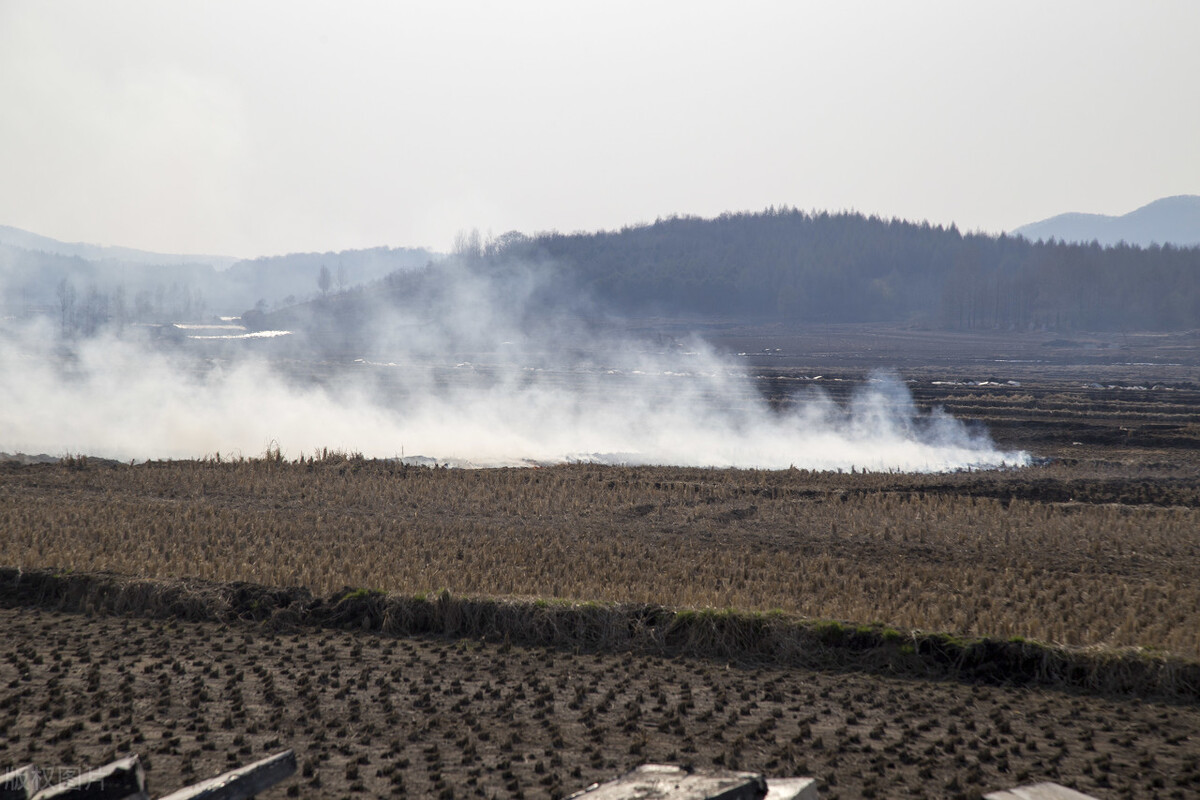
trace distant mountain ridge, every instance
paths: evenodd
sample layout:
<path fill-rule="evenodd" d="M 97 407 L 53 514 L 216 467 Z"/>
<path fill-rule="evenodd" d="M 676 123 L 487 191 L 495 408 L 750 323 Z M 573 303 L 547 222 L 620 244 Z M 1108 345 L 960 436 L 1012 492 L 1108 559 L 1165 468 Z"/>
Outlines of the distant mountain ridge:
<path fill-rule="evenodd" d="M 1095 241 L 1106 247 L 1122 242 L 1141 247 L 1169 244 L 1182 247 L 1200 246 L 1200 195 L 1180 195 L 1156 200 L 1127 214 L 1119 216 L 1081 213 L 1065 213 L 1017 228 L 1012 233 L 1033 241 L 1054 239 L 1066 242 L 1088 243 Z"/>
<path fill-rule="evenodd" d="M 281 321 L 345 343 L 373 332 L 374 308 L 384 307 L 430 323 L 471 313 L 481 292 L 524 307 L 532 325 L 559 315 L 670 318 L 694 320 L 848 323 L 888 322 L 966 330 L 1200 330 L 1200 247 L 1110 247 L 961 232 L 957 229 L 849 213 L 811 212 L 772 207 L 760 213 L 731 212 L 709 219 L 675 216 L 614 231 L 526 236 L 515 231 L 444 257 L 423 250 L 380 248 L 332 253 L 305 253 L 244 261 L 219 271 L 209 264 L 154 265 L 53 254 L 0 243 L 0 317 L 50 313 L 63 328 L 88 333 L 111 324 L 194 320 L 253 311 L 263 325 Z M 487 329 L 485 337 L 503 340 L 504 332 Z"/>
<path fill-rule="evenodd" d="M 224 269 L 241 260 L 237 257 L 214 255 L 180 254 L 165 254 L 117 246 L 106 246 L 83 243 L 68 243 L 10 226 L 0 225 L 0 244 L 32 251 L 86 259 L 90 261 L 117 261 L 129 264 L 175 265 L 182 264 L 208 264 L 218 269 Z"/>
<path fill-rule="evenodd" d="M 76 300 L 92 303 L 95 318 L 112 317 L 108 304 L 127 305 L 134 320 L 165 319 L 189 320 L 212 313 L 235 315 L 253 306 L 291 304 L 330 289 L 344 289 L 377 281 L 394 272 L 421 268 L 441 255 L 421 248 L 376 248 L 319 253 L 297 253 L 246 260 L 232 257 L 194 254 L 162 254 L 129 248 L 65 242 L 0 224 L 0 308 L 26 309 L 68 305 Z M 318 281 L 325 269 L 330 283 L 322 289 Z"/>

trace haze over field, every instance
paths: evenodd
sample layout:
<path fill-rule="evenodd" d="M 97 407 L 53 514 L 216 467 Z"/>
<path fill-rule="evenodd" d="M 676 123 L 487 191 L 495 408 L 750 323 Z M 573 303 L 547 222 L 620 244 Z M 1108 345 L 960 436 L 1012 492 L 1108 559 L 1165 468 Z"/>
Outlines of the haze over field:
<path fill-rule="evenodd" d="M 0 246 L 0 314 L 15 317 L 0 349 L 0 448 L 142 457 L 258 454 L 277 443 L 291 456 L 328 445 L 387 457 L 403 451 L 486 464 L 588 457 L 661 463 L 940 469 L 1018 461 L 946 419 L 916 419 L 903 387 L 881 379 L 847 410 L 815 397 L 788 416 L 770 411 L 734 365 L 689 342 L 684 353 L 536 322 L 548 312 L 522 284 L 461 283 L 441 315 L 396 308 L 368 322 L 380 367 L 362 350 L 363 377 L 314 386 L 299 379 L 310 366 L 270 364 L 246 357 L 194 361 L 130 339 L 132 322 L 202 321 L 215 314 L 266 314 L 359 282 L 378 279 L 394 265 L 417 270 L 437 252 L 455 251 L 458 232 L 553 231 L 635 228 L 648 240 L 681 226 L 640 224 L 662 217 L 785 208 L 833 212 L 820 231 L 887 228 L 883 220 L 930 220 L 936 228 L 895 225 L 913 246 L 881 234 L 855 252 L 804 245 L 773 261 L 725 247 L 714 266 L 682 247 L 647 292 L 648 269 L 620 274 L 579 256 L 594 243 L 564 239 L 580 275 L 601 272 L 573 308 L 597 299 L 642 301 L 640 312 L 725 313 L 709 301 L 736 299 L 747 314 L 1021 330 L 1077 325 L 1185 327 L 1198 315 L 1189 257 L 1164 254 L 1103 262 L 1104 282 L 1074 270 L 1077 253 L 963 236 L 960 231 L 997 232 L 1068 210 L 1107 213 L 1200 187 L 1200 103 L 1194 102 L 1200 6 L 1190 2 L 918 3 L 613 3 L 487 2 L 318 4 L 51 0 L 35 3 L 0 2 L 0 223 L 22 243 Z M 24 231 L 60 240 L 168 253 L 213 253 L 201 263 L 86 247 L 29 257 L 40 245 Z M 113 257 L 139 282 L 102 284 L 91 260 Z M 1162 285 L 1154 291 L 1123 293 L 1131 263 Z M 174 287 L 143 273 L 159 267 L 192 271 Z M 491 354 L 485 364 L 455 357 L 458 339 Z M 930 248 L 943 255 L 926 274 L 913 277 Z M 232 260 L 311 252 L 280 262 Z M 837 215 L 851 208 L 882 220 Z"/>

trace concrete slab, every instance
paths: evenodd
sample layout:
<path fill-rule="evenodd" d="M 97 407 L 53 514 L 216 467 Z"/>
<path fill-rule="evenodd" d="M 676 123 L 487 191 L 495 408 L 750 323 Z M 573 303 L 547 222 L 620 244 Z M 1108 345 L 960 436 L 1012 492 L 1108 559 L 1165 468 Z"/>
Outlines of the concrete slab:
<path fill-rule="evenodd" d="M 762 800 L 767 794 L 767 785 L 763 776 L 753 773 L 725 771 L 703 771 L 689 772 L 675 765 L 646 764 L 612 781 L 591 786 L 571 796 L 583 800 L 703 800 Z"/>
<path fill-rule="evenodd" d="M 1044 782 L 991 793 L 984 795 L 984 800 L 1097 800 L 1095 798 L 1051 782 Z"/>
<path fill-rule="evenodd" d="M 82 774 L 68 781 L 41 790 L 34 796 L 34 800 L 148 800 L 144 772 L 138 757 L 134 755 Z"/>
<path fill-rule="evenodd" d="M 0 776 L 0 800 L 27 800 L 35 794 L 40 784 L 41 777 L 36 767 L 32 765 L 28 765 L 11 771 Z"/>
<path fill-rule="evenodd" d="M 768 779 L 768 792 L 764 800 L 819 800 L 816 779 L 804 777 L 794 777 L 792 778 L 780 779 L 772 778 Z"/>

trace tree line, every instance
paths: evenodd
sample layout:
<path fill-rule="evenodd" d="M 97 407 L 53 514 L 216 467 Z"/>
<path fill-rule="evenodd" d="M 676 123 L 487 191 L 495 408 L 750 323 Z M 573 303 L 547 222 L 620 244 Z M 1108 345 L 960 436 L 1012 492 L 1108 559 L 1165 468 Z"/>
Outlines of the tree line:
<path fill-rule="evenodd" d="M 73 282 L 64 277 L 57 283 L 55 291 L 59 321 L 63 336 L 92 336 L 104 330 L 112 330 L 120 334 L 128 324 L 145 322 L 190 321 L 203 319 L 207 312 L 207 305 L 203 294 L 187 283 L 156 284 L 152 289 L 140 289 L 130 296 L 123 284 L 108 289 L 89 284 L 80 292 Z"/>
<path fill-rule="evenodd" d="M 756 213 L 728 213 L 714 219 L 670 217 L 649 224 L 593 233 L 523 235 L 515 232 L 484 241 L 477 235 L 460 237 L 455 257 L 493 275 L 521 262 L 543 264 L 551 277 L 544 299 L 570 303 L 581 293 L 615 313 L 830 322 L 903 322 L 957 329 L 1186 329 L 1200 327 L 1200 248 L 1111 246 L 1027 240 L 1021 237 L 960 232 L 957 228 L 847 213 L 809 213 L 787 207 Z M 437 273 L 435 269 L 393 278 L 394 288 L 420 292 Z"/>

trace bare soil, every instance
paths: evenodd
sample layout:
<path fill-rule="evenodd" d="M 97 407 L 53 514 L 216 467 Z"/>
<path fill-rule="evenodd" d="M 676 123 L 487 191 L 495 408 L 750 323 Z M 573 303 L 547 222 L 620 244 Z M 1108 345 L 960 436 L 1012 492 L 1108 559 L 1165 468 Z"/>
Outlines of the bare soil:
<path fill-rule="evenodd" d="M 749 769 L 777 776 L 804 774 L 820 778 L 823 797 L 969 797 L 1030 781 L 1053 780 L 1099 797 L 1200 797 L 1200 707 L 1065 692 L 765 668 L 712 661 L 583 653 L 431 638 L 397 639 L 373 633 L 315 630 L 281 635 L 251 624 L 180 623 L 8 608 L 0 613 L 0 767 L 36 763 L 61 775 L 136 751 L 146 763 L 152 790 L 159 794 L 290 747 L 296 751 L 301 772 L 264 796 L 347 797 L 559 797 L 648 761 Z"/>

